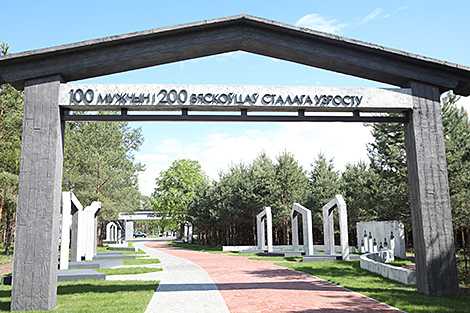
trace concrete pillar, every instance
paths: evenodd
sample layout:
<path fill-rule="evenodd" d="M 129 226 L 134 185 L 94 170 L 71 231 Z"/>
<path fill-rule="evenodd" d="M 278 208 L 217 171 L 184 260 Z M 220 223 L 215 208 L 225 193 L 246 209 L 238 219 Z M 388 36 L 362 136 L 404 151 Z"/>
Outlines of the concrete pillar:
<path fill-rule="evenodd" d="M 265 248 L 265 229 L 264 216 L 263 216 L 260 218 L 257 217 L 257 232 L 258 250 L 264 250 Z"/>
<path fill-rule="evenodd" d="M 70 258 L 71 262 L 78 262 L 82 260 L 82 256 L 85 256 L 84 249 L 85 236 L 84 217 L 84 213 L 82 205 L 77 201 L 75 206 L 76 210 L 72 210 L 71 238 Z"/>
<path fill-rule="evenodd" d="M 76 254 L 76 246 L 77 236 L 75 228 L 72 226 L 74 222 L 77 223 L 75 217 L 79 215 L 79 211 L 82 211 L 82 207 L 78 200 L 72 192 L 62 192 L 62 227 L 60 257 L 60 269 L 63 270 L 68 269 L 69 265 L 69 251 L 71 256 L 71 260 L 74 261 L 73 255 Z M 73 247 L 70 252 L 69 246 Z M 72 228 L 72 239 L 70 234 Z"/>
<path fill-rule="evenodd" d="M 257 215 L 257 242 L 259 250 L 264 250 L 266 244 L 265 229 L 265 220 L 267 225 L 267 246 L 268 252 L 273 252 L 273 248 L 272 225 L 272 215 L 270 207 L 266 207 L 264 210 Z"/>
<path fill-rule="evenodd" d="M 89 206 L 84 209 L 84 219 L 83 223 L 85 226 L 85 249 L 84 247 L 85 260 L 92 260 L 96 254 L 97 244 L 97 217 L 99 212 L 101 208 L 101 203 L 95 201 Z"/>
<path fill-rule="evenodd" d="M 273 239 L 272 222 L 272 218 L 271 207 L 266 207 L 266 214 L 267 232 L 267 238 L 268 252 L 273 252 Z"/>
<path fill-rule="evenodd" d="M 298 252 L 299 251 L 298 224 L 298 215 L 296 212 L 292 215 L 291 219 L 292 227 L 292 236 L 293 250 L 294 252 Z"/>
<path fill-rule="evenodd" d="M 306 255 L 311 255 L 314 253 L 313 248 L 313 235 L 312 224 L 311 211 L 297 203 L 294 203 L 291 216 L 292 222 L 293 236 L 293 240 L 297 235 L 297 247 L 298 245 L 298 234 L 296 216 L 297 213 L 302 215 L 303 240 L 304 240 L 303 244 Z M 295 250 L 295 244 L 294 243 L 294 252 L 299 250 Z M 295 227 L 295 232 L 293 231 Z"/>
<path fill-rule="evenodd" d="M 328 207 L 329 202 L 328 204 L 323 207 L 323 226 L 324 248 L 324 252 L 328 255 L 335 254 L 334 230 L 334 226 L 333 213 L 334 206 L 332 207 L 333 206 Z"/>
<path fill-rule="evenodd" d="M 440 95 L 438 87 L 412 81 L 411 86 L 413 98 L 413 110 L 410 117 L 410 122 L 405 125 L 405 135 L 412 220 L 414 248 L 416 260 L 417 287 L 419 292 L 429 295 L 459 295 L 453 236 L 452 222 L 444 140 L 440 101 Z"/>
<path fill-rule="evenodd" d="M 348 225 L 347 218 L 347 207 L 342 195 L 336 195 L 336 199 L 339 212 L 339 219 L 340 237 L 340 241 L 342 260 L 345 261 L 350 261 L 349 250 Z"/>
<path fill-rule="evenodd" d="M 187 221 L 184 224 L 184 242 L 191 243 L 192 243 L 193 231 L 193 225 L 191 222 Z"/>
<path fill-rule="evenodd" d="M 61 232 L 60 255 L 60 269 L 64 270 L 68 269 L 69 264 L 68 260 L 69 256 L 70 234 L 70 230 L 72 222 L 71 209 L 72 205 L 71 200 L 71 192 L 62 192 L 62 223 Z"/>
<path fill-rule="evenodd" d="M 337 195 L 323 207 L 323 217 L 324 239 L 325 254 L 335 254 L 334 236 L 333 209 L 338 206 L 339 219 L 340 237 L 340 241 L 342 260 L 347 261 L 350 259 L 349 254 L 348 233 L 347 216 L 347 207 L 342 195 Z"/>
<path fill-rule="evenodd" d="M 134 230 L 133 225 L 133 220 L 126 220 L 125 223 L 125 241 L 128 241 L 133 240 L 133 234 Z"/>
<path fill-rule="evenodd" d="M 23 129 L 16 222 L 11 311 L 34 310 L 50 310 L 56 306 L 57 284 L 57 267 L 62 174 L 63 160 L 63 130 L 58 103 L 59 85 L 61 78 L 58 76 L 48 77 L 27 81 L 25 85 Z"/>

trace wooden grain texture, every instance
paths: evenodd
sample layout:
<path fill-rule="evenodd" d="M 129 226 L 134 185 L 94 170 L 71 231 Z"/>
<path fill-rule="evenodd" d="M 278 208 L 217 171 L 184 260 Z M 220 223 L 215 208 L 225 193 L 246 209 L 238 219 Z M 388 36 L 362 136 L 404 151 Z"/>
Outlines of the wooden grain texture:
<path fill-rule="evenodd" d="M 24 120 L 23 128 L 16 227 L 14 257 L 12 296 L 11 311 L 32 310 L 48 310 L 56 307 L 58 244 L 63 152 L 62 128 L 59 109 L 57 105 L 60 77 L 56 76 L 28 82 L 25 89 Z"/>
<path fill-rule="evenodd" d="M 412 82 L 412 93 L 414 97 L 414 106 L 410 122 L 405 125 L 405 135 L 412 216 L 414 248 L 416 257 L 417 287 L 420 292 L 431 295 L 459 295 L 452 227 L 452 222 L 443 130 L 438 87 Z"/>
<path fill-rule="evenodd" d="M 414 80 L 438 86 L 440 93 L 451 89 L 458 95 L 470 95 L 470 68 L 468 67 L 342 37 L 246 15 L 240 15 L 183 25 L 179 25 L 92 40 L 0 57 L 0 83 L 9 82 L 17 88 L 22 89 L 26 80 L 49 75 L 59 74 L 67 81 L 73 81 L 207 56 L 234 51 L 244 51 L 364 78 L 406 88 L 410 86 L 410 81 Z"/>

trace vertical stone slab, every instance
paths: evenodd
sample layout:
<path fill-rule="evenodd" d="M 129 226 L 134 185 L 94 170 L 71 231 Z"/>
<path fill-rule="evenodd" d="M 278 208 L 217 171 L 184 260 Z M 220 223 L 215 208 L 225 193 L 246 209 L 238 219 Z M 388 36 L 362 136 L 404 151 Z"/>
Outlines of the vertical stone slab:
<path fill-rule="evenodd" d="M 339 218 L 340 238 L 341 252 L 343 261 L 350 261 L 349 250 L 349 241 L 348 232 L 347 211 L 347 207 L 342 195 L 336 195 L 335 200 L 336 198 L 339 212 Z"/>
<path fill-rule="evenodd" d="M 126 220 L 125 223 L 125 239 L 126 241 L 130 241 L 133 240 L 133 231 L 134 233 L 133 222 L 134 224 L 133 220 Z"/>
<path fill-rule="evenodd" d="M 411 81 L 413 100 L 413 110 L 410 118 L 410 122 L 405 125 L 405 138 L 407 157 L 414 244 L 416 263 L 417 287 L 419 292 L 430 295 L 459 295 L 453 236 L 452 222 L 444 140 L 439 93 L 438 87 Z"/>
<path fill-rule="evenodd" d="M 268 252 L 273 252 L 273 241 L 272 222 L 272 216 L 271 207 L 266 207 L 266 214 L 267 232 L 267 238 Z"/>
<path fill-rule="evenodd" d="M 72 208 L 71 192 L 62 192 L 62 222 L 61 233 L 60 256 L 60 269 L 64 270 L 68 269 L 69 265 L 69 256 L 70 234 L 70 230 L 72 221 L 71 210 L 72 212 L 71 206 Z"/>
<path fill-rule="evenodd" d="M 70 258 L 71 262 L 78 262 L 82 260 L 82 256 L 84 256 L 84 244 L 85 238 L 83 220 L 84 222 L 84 213 L 82 205 L 78 201 L 72 193 L 72 200 L 77 200 L 71 202 L 75 205 L 72 206 L 72 218 L 71 235 L 71 239 Z"/>
<path fill-rule="evenodd" d="M 92 260 L 96 254 L 97 246 L 96 248 L 97 242 L 97 217 L 99 212 L 101 208 L 101 203 L 96 201 L 89 206 L 84 209 L 84 219 L 83 223 L 85 226 L 85 233 L 84 250 L 85 260 Z"/>
<path fill-rule="evenodd" d="M 257 230 L 258 234 L 257 238 L 258 244 L 258 250 L 264 250 L 265 244 L 265 233 L 264 216 L 259 217 L 264 213 L 262 212 L 261 214 L 257 216 Z"/>
<path fill-rule="evenodd" d="M 266 220 L 267 236 L 267 246 L 268 252 L 273 252 L 273 246 L 272 223 L 272 215 L 270 207 L 266 207 L 264 210 L 257 215 L 257 240 L 258 250 L 264 250 L 266 245 L 265 226 L 265 222 Z"/>
<path fill-rule="evenodd" d="M 298 225 L 298 216 L 296 212 L 294 211 L 293 210 L 291 218 L 292 228 L 292 235 L 293 251 L 295 252 L 299 251 L 299 244 Z"/>
<path fill-rule="evenodd" d="M 298 232 L 297 215 L 300 214 L 302 215 L 303 240 L 303 244 L 306 255 L 310 255 L 314 253 L 313 246 L 313 233 L 312 224 L 311 211 L 297 203 L 294 203 L 291 215 L 292 225 L 293 250 L 298 252 Z"/>
<path fill-rule="evenodd" d="M 54 76 L 27 81 L 25 85 L 25 97 L 22 142 L 15 238 L 11 311 L 34 310 L 50 310 L 56 306 L 57 284 L 57 267 L 62 173 L 63 159 L 63 130 L 58 103 L 60 76 Z"/>
<path fill-rule="evenodd" d="M 335 254 L 334 230 L 333 210 L 335 208 L 328 205 L 331 203 L 329 203 L 323 207 L 323 226 L 324 246 L 324 250 L 327 255 Z"/>

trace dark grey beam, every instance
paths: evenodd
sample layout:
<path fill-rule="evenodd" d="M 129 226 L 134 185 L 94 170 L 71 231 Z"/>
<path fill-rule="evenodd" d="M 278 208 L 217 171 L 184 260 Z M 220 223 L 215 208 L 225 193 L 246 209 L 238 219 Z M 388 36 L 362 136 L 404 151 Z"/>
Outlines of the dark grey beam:
<path fill-rule="evenodd" d="M 142 122 L 149 121 L 165 121 L 182 122 L 186 121 L 199 122 L 348 122 L 371 123 L 379 123 L 383 122 L 396 123 L 407 123 L 409 120 L 407 112 L 402 116 L 393 117 L 387 116 L 360 116 L 359 112 L 355 112 L 350 116 L 305 116 L 304 112 L 299 112 L 299 116 L 265 115 L 248 115 L 247 112 L 241 112 L 241 115 L 190 115 L 184 109 L 181 115 L 171 115 L 167 114 L 155 115 L 131 115 L 126 113 L 119 115 L 70 115 L 66 110 L 62 116 L 63 121 L 116 121 Z"/>
<path fill-rule="evenodd" d="M 281 59 L 403 87 L 409 87 L 411 79 L 438 86 L 440 91 L 454 90 L 455 94 L 470 95 L 470 68 L 463 66 L 337 36 L 245 15 L 231 17 L 110 37 L 50 48 L 9 55 L 0 57 L 0 83 L 8 82 L 21 90 L 25 80 L 48 75 L 59 74 L 67 81 L 72 81 L 206 56 L 239 50 Z"/>
<path fill-rule="evenodd" d="M 413 239 L 416 262 L 417 287 L 419 292 L 431 295 L 459 295 L 457 272 L 453 236 L 452 220 L 444 139 L 441 112 L 439 91 L 437 87 L 413 81 L 412 86 L 413 102 L 414 108 L 409 123 L 405 124 L 405 136 L 413 231 Z"/>
<path fill-rule="evenodd" d="M 26 82 L 25 90 L 24 117 L 23 126 L 18 198 L 17 207 L 11 307 L 11 311 L 36 310 L 50 310 L 56 306 L 59 235 L 59 228 L 63 158 L 63 132 L 59 109 L 57 103 L 60 80 L 60 76 L 56 76 Z"/>

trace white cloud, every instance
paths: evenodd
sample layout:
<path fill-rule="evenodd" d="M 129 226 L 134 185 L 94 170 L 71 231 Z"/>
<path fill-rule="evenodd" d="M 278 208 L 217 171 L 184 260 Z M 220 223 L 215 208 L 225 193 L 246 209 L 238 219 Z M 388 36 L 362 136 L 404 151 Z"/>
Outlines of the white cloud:
<path fill-rule="evenodd" d="M 136 160 L 147 164 L 147 170 L 139 176 L 140 188 L 143 194 L 149 195 L 155 189 L 155 179 L 161 171 L 167 169 L 175 159 L 188 158 L 199 161 L 204 171 L 213 179 L 217 179 L 220 170 L 227 171 L 231 164 L 250 163 L 263 151 L 273 160 L 283 151 L 291 152 L 305 170 L 310 170 L 310 165 L 321 151 L 328 158 L 334 158 L 334 163 L 337 170 L 343 170 L 345 165 L 367 159 L 365 144 L 373 140 L 369 130 L 361 124 L 349 123 L 277 123 L 275 130 L 267 131 L 257 129 L 256 124 L 236 136 L 225 133 L 215 133 L 200 139 L 184 142 L 174 139 L 168 139 L 163 142 L 172 145 L 178 143 L 182 149 L 169 148 L 165 150 L 159 145 L 159 154 L 139 155 Z"/>
<path fill-rule="evenodd" d="M 457 103 L 457 104 L 462 106 L 469 114 L 470 112 L 470 95 L 469 97 L 465 97 L 461 96 Z"/>
<path fill-rule="evenodd" d="M 378 17 L 383 11 L 383 9 L 382 8 L 378 8 L 374 10 L 361 21 L 361 23 L 366 23 Z"/>
<path fill-rule="evenodd" d="M 327 18 L 319 14 L 315 13 L 309 14 L 304 16 L 298 20 L 295 24 L 297 26 L 308 28 L 315 30 L 333 34 L 341 35 L 346 28 L 355 27 L 365 24 L 373 20 L 380 18 L 387 18 L 398 13 L 399 12 L 408 8 L 409 6 L 408 4 L 397 9 L 393 12 L 385 15 L 380 15 L 384 12 L 382 8 L 376 8 L 360 21 L 351 21 L 343 23 L 334 18 Z"/>
<path fill-rule="evenodd" d="M 394 15 L 403 10 L 407 9 L 410 5 L 408 3 L 407 5 L 400 7 L 393 12 L 385 15 L 382 17 L 386 18 L 390 17 Z"/>
<path fill-rule="evenodd" d="M 319 14 L 310 14 L 306 15 L 298 20 L 295 24 L 297 26 L 308 28 L 319 31 L 335 34 L 340 34 L 347 25 L 343 23 L 339 23 L 337 19 L 328 19 L 324 17 Z"/>

